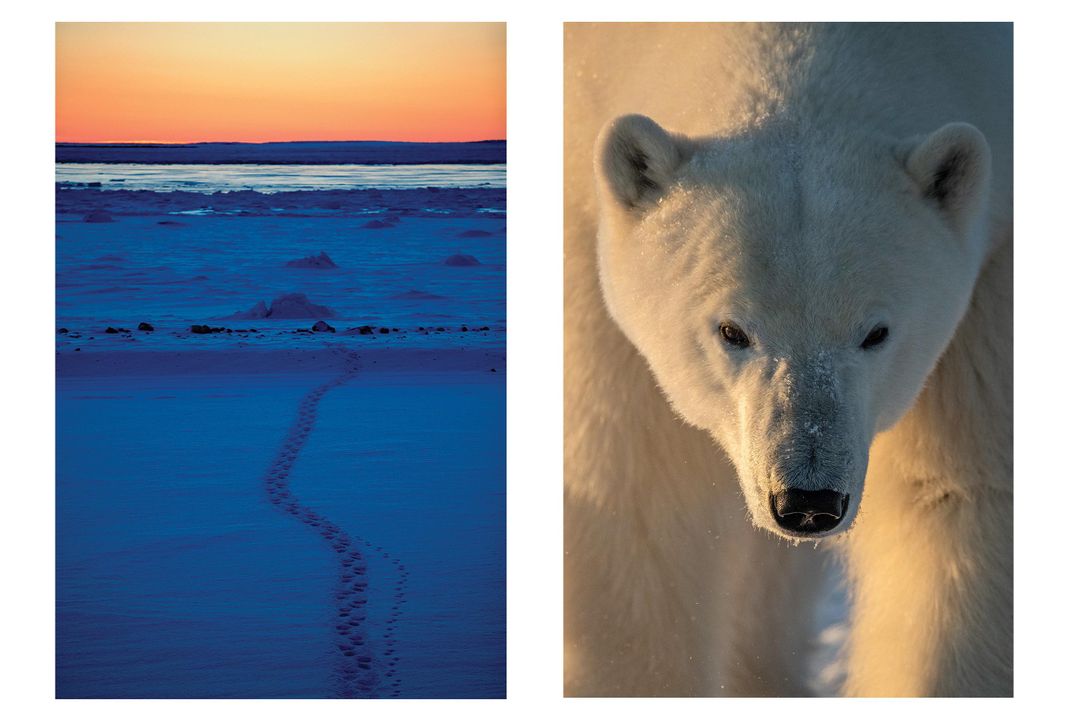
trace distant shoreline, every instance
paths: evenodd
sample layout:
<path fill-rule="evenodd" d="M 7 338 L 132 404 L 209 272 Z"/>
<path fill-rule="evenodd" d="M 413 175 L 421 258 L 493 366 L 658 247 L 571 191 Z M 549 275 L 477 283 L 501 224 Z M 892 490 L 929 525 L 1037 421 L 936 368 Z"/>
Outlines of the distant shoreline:
<path fill-rule="evenodd" d="M 506 163 L 506 140 L 433 143 L 417 142 L 355 141 L 238 143 L 232 142 L 211 142 L 187 144 L 127 143 L 55 143 L 55 163 L 118 164 L 144 163 L 165 165 L 170 164 L 222 165 L 229 164 L 313 165 L 397 165 L 450 164 L 486 165 Z"/>

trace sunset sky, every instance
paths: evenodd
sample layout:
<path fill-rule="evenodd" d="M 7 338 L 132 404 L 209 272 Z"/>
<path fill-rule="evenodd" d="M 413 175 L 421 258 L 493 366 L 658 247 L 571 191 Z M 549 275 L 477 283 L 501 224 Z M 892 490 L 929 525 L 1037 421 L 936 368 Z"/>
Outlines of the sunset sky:
<path fill-rule="evenodd" d="M 326 23 L 58 23 L 57 28 L 56 140 L 62 142 L 145 142 L 347 140 L 466 141 L 506 138 L 505 24 Z"/>

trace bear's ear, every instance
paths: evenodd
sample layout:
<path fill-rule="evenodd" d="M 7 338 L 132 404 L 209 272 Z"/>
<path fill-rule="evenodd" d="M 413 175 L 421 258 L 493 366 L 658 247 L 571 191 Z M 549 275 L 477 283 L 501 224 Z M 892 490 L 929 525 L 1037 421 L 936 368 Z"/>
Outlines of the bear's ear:
<path fill-rule="evenodd" d="M 990 150 L 984 135 L 974 126 L 964 123 L 952 123 L 942 127 L 916 145 L 907 156 L 906 167 L 926 198 L 937 204 L 957 230 L 965 232 L 989 193 Z"/>
<path fill-rule="evenodd" d="M 638 209 L 658 199 L 670 184 L 677 170 L 691 153 L 687 139 L 669 133 L 648 117 L 640 115 L 626 115 L 613 120 L 603 128 L 596 145 L 596 174 L 605 190 L 620 204 L 629 209 Z"/>

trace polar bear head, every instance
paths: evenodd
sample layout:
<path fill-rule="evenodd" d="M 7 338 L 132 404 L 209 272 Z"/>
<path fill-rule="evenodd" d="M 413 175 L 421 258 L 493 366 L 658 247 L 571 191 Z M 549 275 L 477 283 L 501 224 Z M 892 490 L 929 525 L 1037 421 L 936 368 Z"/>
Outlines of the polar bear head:
<path fill-rule="evenodd" d="M 645 116 L 625 116 L 610 123 L 601 133 L 595 153 L 599 203 L 599 274 L 609 313 L 646 360 L 674 409 L 688 422 L 709 432 L 734 461 L 754 523 L 792 539 L 826 537 L 849 529 L 859 508 L 872 438 L 908 411 L 964 314 L 987 249 L 985 227 L 990 155 L 984 136 L 970 124 L 947 124 L 927 137 L 897 139 L 822 133 L 797 122 L 771 122 L 729 138 L 694 139 L 669 133 Z"/>

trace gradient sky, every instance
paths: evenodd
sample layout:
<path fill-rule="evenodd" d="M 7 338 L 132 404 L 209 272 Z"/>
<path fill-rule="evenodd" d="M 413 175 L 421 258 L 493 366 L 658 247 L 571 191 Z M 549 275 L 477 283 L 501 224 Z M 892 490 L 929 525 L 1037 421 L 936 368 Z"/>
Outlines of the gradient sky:
<path fill-rule="evenodd" d="M 506 138 L 505 24 L 491 23 L 57 23 L 56 139 L 61 142 L 142 142 L 352 140 L 465 141 Z"/>

